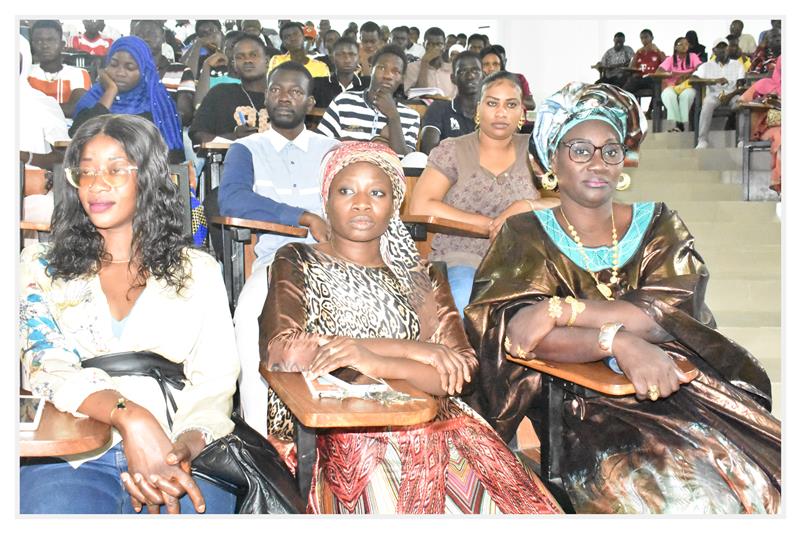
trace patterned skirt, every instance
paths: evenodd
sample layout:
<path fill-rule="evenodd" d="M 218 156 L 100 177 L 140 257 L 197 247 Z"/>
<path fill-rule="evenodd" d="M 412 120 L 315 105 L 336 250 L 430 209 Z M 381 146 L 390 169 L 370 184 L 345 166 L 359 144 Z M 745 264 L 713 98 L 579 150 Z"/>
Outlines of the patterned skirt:
<path fill-rule="evenodd" d="M 492 428 L 460 399 L 442 399 L 437 417 L 429 423 L 399 429 L 389 428 L 321 432 L 317 438 L 317 461 L 309 496 L 309 512 L 331 514 L 551 514 L 562 512 L 555 500 L 539 479 L 525 469 Z M 290 463 L 295 461 L 293 453 L 288 455 Z"/>

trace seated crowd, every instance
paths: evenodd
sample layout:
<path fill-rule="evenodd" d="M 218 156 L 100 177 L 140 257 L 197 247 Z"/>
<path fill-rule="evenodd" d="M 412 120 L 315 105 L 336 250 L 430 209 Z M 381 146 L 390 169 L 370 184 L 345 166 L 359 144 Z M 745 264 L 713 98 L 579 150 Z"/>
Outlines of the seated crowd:
<path fill-rule="evenodd" d="M 329 22 L 281 20 L 276 31 L 255 20 L 132 20 L 129 36 L 105 37 L 103 20 L 83 20 L 85 31 L 67 38 L 58 20 L 25 21 L 20 31 L 19 98 L 27 117 L 19 129 L 20 162 L 27 173 L 40 168 L 65 183 L 26 187 L 22 218 L 51 222 L 49 239 L 26 245 L 21 254 L 19 338 L 23 388 L 49 400 L 58 410 L 111 425 L 113 437 L 104 447 L 82 455 L 19 460 L 21 514 L 204 513 L 264 512 L 250 497 L 292 502 L 283 511 L 328 514 L 450 513 L 481 514 L 634 513 L 778 513 L 781 509 L 781 424 L 771 413 L 771 382 L 754 356 L 719 332 L 704 299 L 709 273 L 680 215 L 660 202 L 621 203 L 613 196 L 630 182 L 622 166 L 636 166 L 651 114 L 663 108 L 675 131 L 697 130 L 697 149 L 707 148 L 715 111 L 754 101 L 770 106 L 755 113 L 751 139 L 770 140 L 773 165 L 771 187 L 780 194 L 781 21 L 754 40 L 738 19 L 707 51 L 692 29 L 677 38 L 669 55 L 655 45 L 653 31 L 642 29 L 638 51 L 626 45 L 621 31 L 595 66 L 601 76 L 593 83 L 572 81 L 537 105 L 525 74 L 506 71 L 506 49 L 482 34 L 447 34 L 441 29 L 352 23 L 340 33 Z M 261 372 L 302 372 L 309 380 L 346 367 L 373 378 L 402 380 L 437 400 L 430 421 L 412 426 L 348 427 L 319 431 L 308 496 L 282 481 L 302 475 L 293 414 Z M 563 467 L 555 487 L 515 445 L 515 434 L 526 415 L 540 433 L 546 407 L 542 374 L 506 357 L 555 363 L 607 362 L 633 383 L 633 396 L 582 398 L 564 411 Z M 205 210 L 239 219 L 308 229 L 304 238 L 268 231 L 256 235 L 253 264 L 238 295 L 227 296 L 219 261 L 224 252 L 209 242 Z M 244 427 L 272 462 L 250 465 L 263 483 L 240 487 L 218 482 L 206 458 L 215 445 Z M 213 191 L 194 176 L 209 173 L 204 143 L 226 145 L 219 186 Z M 406 217 L 436 217 L 463 229 L 420 239 Z M 192 188 L 184 198 L 171 176 L 175 165 L 187 166 Z M 64 63 L 72 57 L 97 57 L 96 71 Z M 149 365 L 173 376 L 167 382 L 141 376 Z M 687 360 L 698 370 L 693 380 L 680 371 Z M 186 201 L 191 209 L 191 228 L 181 221 Z"/>

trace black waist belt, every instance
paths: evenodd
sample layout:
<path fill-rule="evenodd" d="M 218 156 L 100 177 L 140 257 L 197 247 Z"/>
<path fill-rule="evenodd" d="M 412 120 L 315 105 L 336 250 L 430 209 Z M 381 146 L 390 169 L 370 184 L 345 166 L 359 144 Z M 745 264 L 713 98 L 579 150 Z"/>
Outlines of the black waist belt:
<path fill-rule="evenodd" d="M 165 400 L 166 414 L 168 425 L 171 431 L 173 425 L 170 406 L 173 412 L 177 411 L 177 405 L 169 387 L 181 390 L 185 387 L 185 376 L 182 364 L 173 362 L 156 353 L 148 351 L 129 352 L 131 351 L 107 354 L 82 361 L 81 365 L 85 368 L 96 368 L 104 371 L 110 376 L 115 377 L 132 375 L 150 377 L 156 380 L 161 390 Z"/>

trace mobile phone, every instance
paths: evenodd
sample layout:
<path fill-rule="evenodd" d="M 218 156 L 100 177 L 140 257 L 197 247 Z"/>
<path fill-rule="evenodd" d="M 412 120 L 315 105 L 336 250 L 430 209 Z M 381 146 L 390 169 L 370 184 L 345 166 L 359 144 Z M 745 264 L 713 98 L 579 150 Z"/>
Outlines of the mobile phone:
<path fill-rule="evenodd" d="M 614 372 L 623 376 L 624 372 L 620 368 L 617 361 L 614 356 L 604 357 L 603 361 L 606 366 Z"/>
<path fill-rule="evenodd" d="M 383 382 L 366 375 L 355 369 L 350 367 L 343 367 L 330 372 L 331 375 L 350 385 L 381 385 Z"/>
<path fill-rule="evenodd" d="M 363 374 L 357 370 L 345 367 L 320 376 L 315 379 L 311 380 L 306 376 L 306 381 L 309 387 L 312 397 L 342 399 L 350 397 L 363 398 L 370 394 L 391 390 L 388 384 L 383 381 Z"/>
<path fill-rule="evenodd" d="M 39 425 L 42 413 L 44 407 L 45 399 L 40 397 L 25 395 L 19 395 L 19 426 L 21 430 L 36 430 Z"/>

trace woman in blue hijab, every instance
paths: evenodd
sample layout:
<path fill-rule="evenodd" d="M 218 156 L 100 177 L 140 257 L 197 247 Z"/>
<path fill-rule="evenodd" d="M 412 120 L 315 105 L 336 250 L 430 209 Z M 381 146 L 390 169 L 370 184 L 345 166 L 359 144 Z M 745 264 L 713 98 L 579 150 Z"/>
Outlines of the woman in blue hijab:
<path fill-rule="evenodd" d="M 104 68 L 100 71 L 98 80 L 76 105 L 73 124 L 69 132 L 71 137 L 83 123 L 94 117 L 111 113 L 138 115 L 151 121 L 157 126 L 169 149 L 168 156 L 169 163 L 179 163 L 185 160 L 183 137 L 180 120 L 175 104 L 163 85 L 148 45 L 144 40 L 134 36 L 127 36 L 114 41 L 107 54 Z M 203 206 L 193 193 L 190 199 L 192 211 L 192 233 L 195 244 L 201 246 L 205 243 L 208 231 Z"/>
<path fill-rule="evenodd" d="M 115 41 L 109 50 L 105 63 L 98 80 L 78 102 L 75 111 L 75 117 L 70 133 L 71 137 L 85 121 L 96 116 L 110 113 L 139 115 L 155 123 L 169 148 L 169 159 L 171 164 L 184 160 L 182 131 L 178 114 L 174 102 L 162 84 L 149 48 L 145 41 L 135 36 L 126 36 Z"/>

